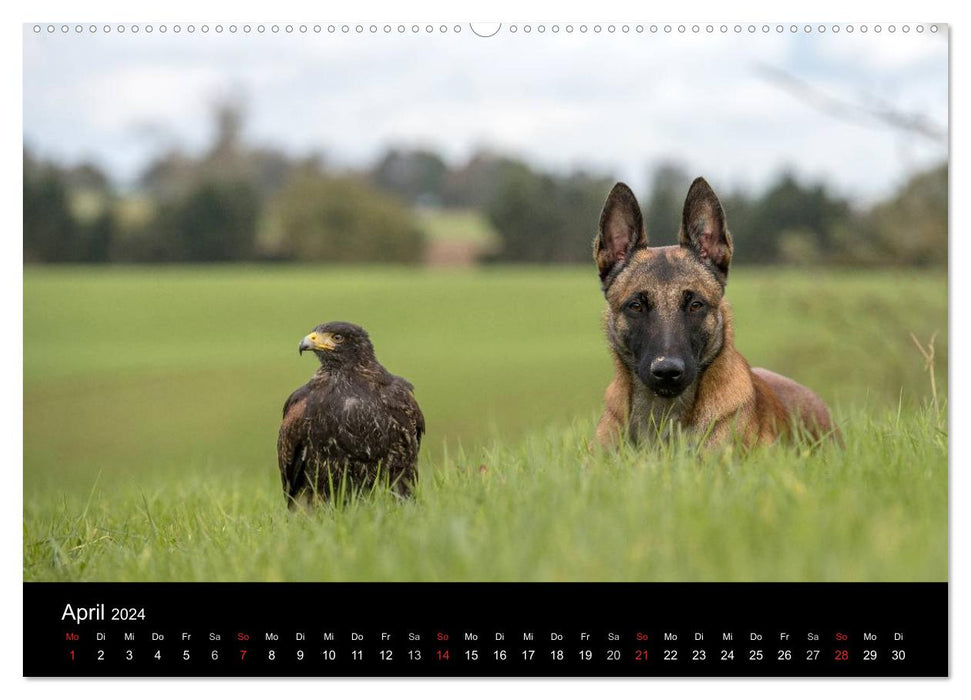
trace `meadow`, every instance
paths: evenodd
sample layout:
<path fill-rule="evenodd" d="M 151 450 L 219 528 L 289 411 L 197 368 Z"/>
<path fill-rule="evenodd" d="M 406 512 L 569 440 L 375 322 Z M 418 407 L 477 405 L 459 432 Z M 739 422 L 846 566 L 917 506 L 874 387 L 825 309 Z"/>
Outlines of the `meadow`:
<path fill-rule="evenodd" d="M 618 580 L 770 581 L 947 580 L 947 293 L 945 272 L 733 269 L 728 289 L 735 313 L 736 344 L 751 362 L 789 375 L 817 390 L 833 408 L 846 438 L 846 447 L 772 446 L 744 456 L 730 450 L 698 451 L 687 441 L 592 456 L 587 449 L 612 367 L 599 325 L 603 301 L 592 265 L 578 268 L 492 267 L 463 270 L 259 266 L 66 268 L 28 267 L 24 274 L 24 358 L 23 571 L 25 580 L 216 580 L 485 581 Z M 297 353 L 298 342 L 316 323 L 338 319 L 358 322 L 370 331 L 380 362 L 413 382 L 428 425 L 416 498 L 405 503 L 378 492 L 307 515 L 285 510 L 274 446 L 283 400 L 315 370 L 315 358 Z M 934 335 L 937 405 L 912 333 L 925 344 Z"/>

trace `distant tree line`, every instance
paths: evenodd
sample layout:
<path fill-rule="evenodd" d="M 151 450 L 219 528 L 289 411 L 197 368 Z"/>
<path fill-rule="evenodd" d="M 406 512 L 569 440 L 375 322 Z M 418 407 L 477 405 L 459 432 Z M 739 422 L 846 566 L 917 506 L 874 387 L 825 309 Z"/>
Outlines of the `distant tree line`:
<path fill-rule="evenodd" d="M 735 242 L 735 260 L 742 263 L 781 264 L 923 265 L 946 264 L 948 175 L 946 162 L 914 175 L 887 199 L 869 207 L 854 207 L 849 199 L 821 183 L 805 182 L 784 171 L 759 194 L 729 190 L 714 184 L 721 197 Z M 582 172 L 563 175 L 542 172 L 519 160 L 479 153 L 459 168 L 449 168 L 441 157 L 427 150 L 390 151 L 373 167 L 371 182 L 413 204 L 479 208 L 488 218 L 502 241 L 494 260 L 543 263 L 588 262 L 602 204 L 615 178 Z M 653 170 L 649 190 L 639 195 L 650 237 L 656 245 L 674 243 L 680 222 L 685 194 L 694 175 L 676 163 L 662 163 Z"/>
<path fill-rule="evenodd" d="M 108 188 L 107 178 L 95 168 L 88 166 L 76 168 L 61 168 L 37 161 L 25 149 L 23 161 L 23 180 L 24 258 L 26 262 L 49 262 L 72 263 L 102 262 L 109 259 L 111 244 L 115 236 L 115 219 L 108 211 L 99 207 L 94 211 L 85 208 L 83 198 L 76 206 L 71 201 L 76 192 L 91 192 L 95 196 L 107 196 Z"/>
<path fill-rule="evenodd" d="M 141 175 L 133 192 L 118 193 L 94 165 L 67 168 L 38 160 L 26 148 L 24 154 L 24 262 L 127 263 L 260 261 L 421 262 L 425 240 L 411 205 L 372 184 L 366 175 L 331 172 L 319 158 L 294 159 L 274 150 L 248 147 L 240 140 L 241 112 L 233 106 L 224 106 L 216 111 L 216 134 L 211 147 L 198 157 L 173 150 L 152 161 Z"/>
<path fill-rule="evenodd" d="M 614 180 L 609 174 L 578 171 L 567 174 L 548 173 L 516 158 L 481 151 L 457 166 L 428 149 L 388 149 L 371 167 L 358 172 L 338 172 L 318 157 L 295 159 L 273 149 L 249 147 L 240 139 L 242 112 L 235 106 L 218 108 L 214 141 L 201 156 L 172 151 L 149 163 L 133 191 L 119 192 L 95 165 L 65 167 L 39 159 L 24 149 L 24 261 L 32 263 L 112 263 L 262 261 L 386 262 L 421 263 L 427 242 L 417 211 L 446 207 L 476 211 L 491 224 L 499 240 L 486 261 L 545 263 L 588 263 L 601 205 Z M 820 183 L 808 183 L 783 173 L 759 194 L 728 190 L 716 184 L 736 243 L 736 262 L 766 264 L 932 265 L 947 262 L 947 165 L 943 164 L 912 177 L 892 197 L 864 209 Z M 650 235 L 656 244 L 672 243 L 680 221 L 683 199 L 692 175 L 675 163 L 664 163 L 654 169 L 649 190 L 639 195 Z"/>
<path fill-rule="evenodd" d="M 762 192 L 755 195 L 730 191 L 721 195 L 729 228 L 734 233 L 735 261 L 747 263 L 771 264 L 940 265 L 947 261 L 948 167 L 943 163 L 911 177 L 890 197 L 872 206 L 855 208 L 850 201 L 820 183 L 802 183 L 791 173 L 783 173 Z M 653 221 L 676 228 L 680 220 L 683 197 L 691 178 L 683 168 L 666 163 L 655 171 L 645 215 L 649 227 Z"/>

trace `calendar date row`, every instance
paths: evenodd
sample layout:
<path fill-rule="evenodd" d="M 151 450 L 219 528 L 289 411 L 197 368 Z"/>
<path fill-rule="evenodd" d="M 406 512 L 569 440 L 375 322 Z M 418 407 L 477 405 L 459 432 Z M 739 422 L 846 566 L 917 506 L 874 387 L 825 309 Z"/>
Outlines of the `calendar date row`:
<path fill-rule="evenodd" d="M 290 661 L 301 663 L 363 662 L 394 663 L 478 663 L 583 662 L 688 664 L 705 663 L 765 663 L 769 662 L 846 663 L 853 661 L 868 663 L 881 661 L 902 662 L 907 661 L 907 649 L 903 646 L 847 648 L 798 647 L 794 648 L 733 647 L 666 647 L 648 648 L 606 647 L 542 647 L 536 648 L 492 647 L 455 647 L 347 648 L 296 646 L 252 646 L 229 648 L 220 647 L 110 646 L 106 645 L 87 650 L 73 647 L 66 649 L 70 662 L 88 659 L 96 662 L 113 661 L 160 661 L 222 663 L 249 663 Z"/>

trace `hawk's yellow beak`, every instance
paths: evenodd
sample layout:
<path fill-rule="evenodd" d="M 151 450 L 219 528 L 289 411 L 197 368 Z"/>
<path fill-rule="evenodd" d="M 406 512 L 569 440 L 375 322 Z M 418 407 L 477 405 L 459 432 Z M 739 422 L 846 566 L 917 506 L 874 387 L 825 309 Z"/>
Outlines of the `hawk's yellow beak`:
<path fill-rule="evenodd" d="M 307 350 L 316 351 L 331 351 L 335 349 L 336 345 L 330 333 L 320 333 L 312 332 L 301 341 L 299 347 L 299 352 L 302 356 L 303 351 Z"/>

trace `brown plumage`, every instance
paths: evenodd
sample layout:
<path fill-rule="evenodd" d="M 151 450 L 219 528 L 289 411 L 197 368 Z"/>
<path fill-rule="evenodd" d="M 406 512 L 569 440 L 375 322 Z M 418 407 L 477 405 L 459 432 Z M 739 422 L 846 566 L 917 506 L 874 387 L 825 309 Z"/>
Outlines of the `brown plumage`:
<path fill-rule="evenodd" d="M 350 323 L 333 322 L 319 326 L 301 341 L 299 351 L 314 351 L 320 362 L 320 367 L 309 382 L 292 393 L 285 403 L 278 441 L 278 461 L 284 493 L 290 507 L 328 499 L 343 486 L 344 492 L 372 486 L 378 478 L 387 479 L 397 494 L 409 496 L 417 480 L 417 459 L 426 424 L 409 382 L 388 372 L 376 359 L 368 334 L 360 327 Z"/>

